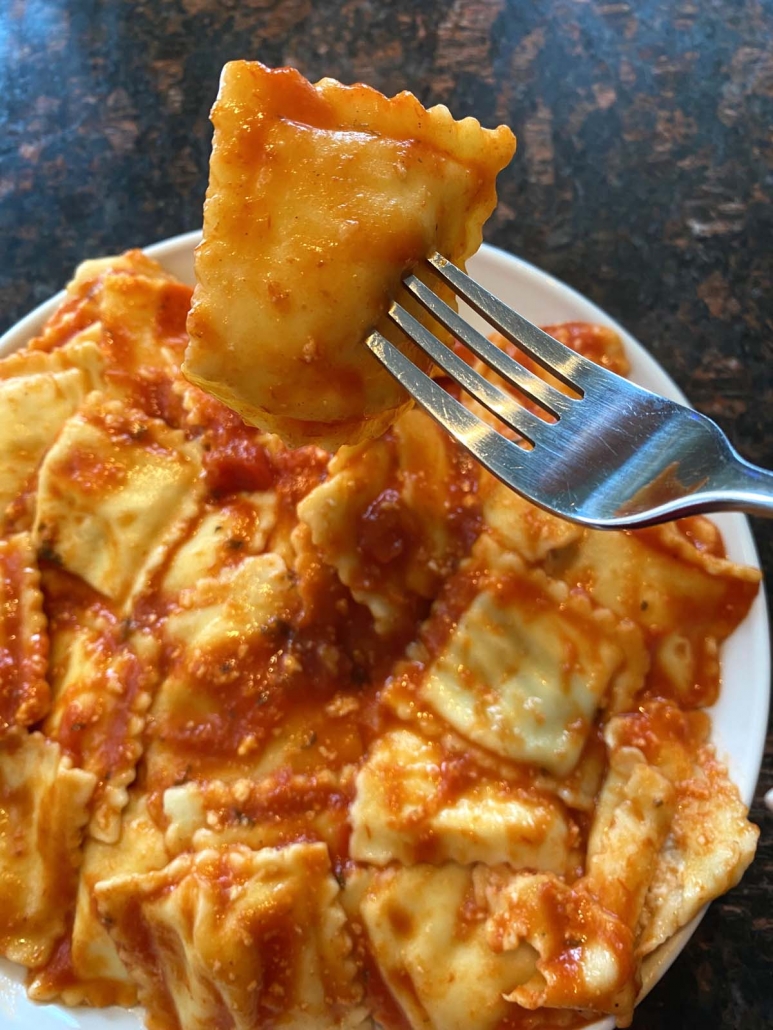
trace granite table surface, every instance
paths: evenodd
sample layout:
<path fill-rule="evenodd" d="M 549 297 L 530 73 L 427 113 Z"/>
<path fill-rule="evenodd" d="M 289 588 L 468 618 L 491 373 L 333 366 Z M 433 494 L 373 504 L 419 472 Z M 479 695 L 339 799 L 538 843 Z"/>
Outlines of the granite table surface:
<path fill-rule="evenodd" d="M 368 82 L 387 93 L 409 88 L 425 103 L 446 103 L 457 116 L 473 114 L 485 124 L 507 121 L 519 138 L 519 153 L 499 179 L 500 204 L 487 229 L 487 240 L 535 263 L 589 296 L 643 341 L 699 409 L 717 419 L 743 455 L 773 468 L 773 1 L 762 0 L 339 0 L 0 0 L 0 332 L 63 285 L 79 259 L 149 243 L 199 226 L 211 133 L 207 116 L 224 61 L 243 57 L 296 66 L 309 76 Z M 756 1029 L 773 1026 L 773 816 L 764 810 L 762 793 L 773 785 L 773 737 L 771 733 L 752 815 L 763 830 L 758 856 L 740 886 L 714 904 L 684 953 L 635 1014 L 635 1030 L 705 1027 Z M 773 523 L 753 523 L 767 577 L 773 577 Z"/>

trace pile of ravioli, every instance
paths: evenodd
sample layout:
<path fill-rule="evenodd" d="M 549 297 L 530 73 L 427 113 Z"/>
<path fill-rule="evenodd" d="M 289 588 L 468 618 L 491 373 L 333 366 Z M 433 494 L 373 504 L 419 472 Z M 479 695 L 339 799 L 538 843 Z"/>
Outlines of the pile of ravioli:
<path fill-rule="evenodd" d="M 60 309 L 27 348 L 0 361 L 0 591 L 0 954 L 28 968 L 30 997 L 73 1005 L 141 1004 L 153 1030 L 360 1027 L 460 1030 L 571 1025 L 611 1012 L 622 1027 L 631 1020 L 642 959 L 739 878 L 754 853 L 757 831 L 711 747 L 706 713 L 719 689 L 720 645 L 744 617 L 758 589 L 758 572 L 727 561 L 717 529 L 703 518 L 631 533 L 597 533 L 564 523 L 532 507 L 487 476 L 421 412 L 408 410 L 384 436 L 328 455 L 314 446 L 290 450 L 278 438 L 251 428 L 180 374 L 190 291 L 139 252 L 81 265 Z M 549 330 L 571 346 L 623 372 L 626 362 L 614 333 L 571 324 Z"/>

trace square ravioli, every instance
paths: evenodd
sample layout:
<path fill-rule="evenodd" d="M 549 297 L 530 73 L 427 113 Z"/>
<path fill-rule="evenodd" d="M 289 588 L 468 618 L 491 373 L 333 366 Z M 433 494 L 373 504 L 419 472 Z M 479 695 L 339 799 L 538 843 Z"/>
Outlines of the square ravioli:
<path fill-rule="evenodd" d="M 352 833 L 349 850 L 353 859 L 380 866 L 396 861 L 408 866 L 421 861 L 437 864 L 452 860 L 461 864 L 509 862 L 513 866 L 569 873 L 579 858 L 574 851 L 580 834 L 559 800 L 537 790 L 530 781 L 505 783 L 501 777 L 477 765 L 467 754 L 448 751 L 438 740 L 427 740 L 408 729 L 388 732 L 374 744 L 357 777 L 355 799 L 350 810 Z"/>
<path fill-rule="evenodd" d="M 0 946 L 0 955 L 33 968 L 43 965 L 66 930 L 68 910 L 73 903 L 77 886 L 82 830 L 88 818 L 88 806 L 95 783 L 94 775 L 72 767 L 72 763 L 62 756 L 60 747 L 40 734 L 17 730 L 0 742 Z"/>
<path fill-rule="evenodd" d="M 359 889 L 361 917 L 382 976 L 415 1030 L 468 1030 L 472 1025 L 483 1030 L 492 1030 L 505 1021 L 509 1007 L 506 995 L 534 975 L 534 952 L 528 945 L 506 950 L 492 948 L 488 940 L 485 900 L 476 893 L 472 868 L 448 862 L 440 867 L 419 864 L 408 867 L 395 866 L 368 874 Z"/>
<path fill-rule="evenodd" d="M 417 409 L 405 413 L 383 437 L 349 448 L 341 448 L 328 464 L 328 477 L 299 503 L 297 511 L 321 557 L 332 566 L 356 600 L 370 609 L 379 632 L 388 635 L 403 632 L 423 614 L 443 582 L 467 553 L 480 528 L 480 506 L 477 499 L 478 467 L 427 414 Z"/>
<path fill-rule="evenodd" d="M 661 696 L 676 697 L 684 707 L 709 706 L 717 700 L 720 684 L 720 645 L 745 616 L 759 588 L 760 570 L 738 565 L 726 559 L 717 528 L 704 517 L 692 517 L 678 522 L 624 533 L 608 533 L 584 529 L 578 538 L 552 550 L 544 565 L 549 575 L 566 583 L 573 590 L 583 590 L 597 603 L 640 625 L 651 655 L 650 689 Z"/>
<path fill-rule="evenodd" d="M 147 1006 L 151 1026 L 198 1030 L 220 1025 L 242 1030 L 267 1025 L 295 1030 L 316 1028 L 355 1028 L 364 1022 L 365 1012 L 359 1005 L 363 990 L 357 979 L 344 912 L 338 900 L 339 887 L 331 873 L 325 844 L 296 844 L 280 850 L 265 849 L 255 852 L 240 846 L 182 856 L 159 872 L 119 877 L 98 883 L 95 889 L 98 907 L 122 956 L 139 985 L 140 1000 Z"/>
<path fill-rule="evenodd" d="M 161 868 L 170 861 L 164 845 L 164 834 L 149 815 L 146 795 L 135 793 L 120 816 L 121 831 L 118 841 L 106 842 L 87 836 L 84 840 L 71 932 L 63 938 L 62 945 L 54 951 L 47 963 L 35 971 L 28 988 L 31 997 L 38 1002 L 62 1001 L 69 1006 L 88 1005 L 98 1007 L 113 1005 L 131 1006 L 137 1003 L 137 988 L 116 951 L 116 947 L 97 911 L 93 890 L 98 882 L 129 873 L 137 875 Z"/>
<path fill-rule="evenodd" d="M 99 394 L 94 394 L 66 423 L 40 468 L 34 531 L 36 542 L 48 557 L 108 597 L 121 603 L 142 587 L 149 573 L 197 512 L 201 491 L 201 463 L 197 448 L 164 423 Z"/>
<path fill-rule="evenodd" d="M 4 514 L 8 506 L 28 485 L 33 478 L 41 459 L 54 441 L 63 424 L 77 409 L 87 394 L 102 384 L 103 359 L 95 340 L 98 333 L 90 326 L 70 342 L 51 354 L 28 350 L 16 353 L 0 360 L 0 404 L 4 413 L 0 428 L 0 517 Z"/>
<path fill-rule="evenodd" d="M 158 677 L 159 649 L 150 635 L 127 632 L 127 623 L 116 620 L 103 600 L 89 591 L 76 604 L 70 577 L 55 568 L 46 571 L 45 584 L 49 615 L 50 650 L 48 675 L 51 685 L 51 706 L 42 728 L 49 738 L 58 742 L 71 761 L 98 777 L 92 801 L 89 833 L 100 840 L 115 841 L 120 833 L 120 814 L 127 801 L 127 787 L 133 780 L 142 749 L 141 735 Z"/>
<path fill-rule="evenodd" d="M 422 629 L 422 644 L 408 653 L 414 658 L 402 675 L 419 697 L 468 740 L 513 761 L 533 764 L 558 776 L 566 776 L 575 768 L 600 707 L 625 708 L 644 684 L 648 661 L 641 634 L 632 622 L 620 620 L 607 611 L 592 607 L 586 598 L 570 594 L 564 585 L 548 579 L 540 570 L 528 569 L 515 555 L 501 550 L 486 534 L 477 541 L 471 556 L 449 584 L 453 611 L 436 610 Z"/>
<path fill-rule="evenodd" d="M 190 379 L 234 408 L 246 421 L 277 433 L 289 442 L 335 445 L 377 435 L 409 404 L 407 395 L 363 345 L 363 339 L 382 319 L 403 275 L 436 249 L 460 266 L 480 247 L 482 225 L 496 204 L 495 177 L 513 155 L 516 140 L 505 126 L 489 131 L 471 118 L 456 122 L 444 106 L 426 109 L 407 91 L 389 99 L 366 85 L 345 86 L 329 78 L 312 85 L 292 68 L 269 69 L 257 62 L 236 61 L 225 65 L 212 118 L 215 128 L 202 241 L 196 252 L 197 285 L 188 326 L 191 340 L 183 369 Z"/>

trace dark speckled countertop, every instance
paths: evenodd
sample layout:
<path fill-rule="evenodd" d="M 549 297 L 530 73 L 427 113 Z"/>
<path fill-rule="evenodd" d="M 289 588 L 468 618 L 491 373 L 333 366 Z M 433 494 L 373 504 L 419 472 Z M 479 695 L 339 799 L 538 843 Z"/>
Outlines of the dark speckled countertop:
<path fill-rule="evenodd" d="M 199 226 L 211 132 L 207 117 L 223 62 L 239 56 L 295 65 L 312 78 L 329 74 L 347 81 L 364 80 L 388 93 L 409 87 L 424 103 L 446 102 L 457 116 L 474 114 L 486 124 L 507 121 L 519 138 L 519 154 L 500 180 L 500 203 L 486 237 L 563 279 L 609 311 L 649 347 L 698 407 L 718 420 L 744 456 L 773 468 L 773 4 L 770 0 L 401 0 L 389 3 L 364 0 L 0 0 L 0 332 L 64 284 L 79 259 L 155 241 Z M 718 1027 L 757 1030 L 773 1026 L 773 817 L 763 809 L 762 794 L 773 785 L 773 739 L 771 735 L 752 817 L 763 827 L 758 857 L 740 886 L 713 905 L 685 952 L 635 1016 L 635 1030 Z M 773 523 L 756 522 L 755 530 L 768 576 L 773 575 Z"/>

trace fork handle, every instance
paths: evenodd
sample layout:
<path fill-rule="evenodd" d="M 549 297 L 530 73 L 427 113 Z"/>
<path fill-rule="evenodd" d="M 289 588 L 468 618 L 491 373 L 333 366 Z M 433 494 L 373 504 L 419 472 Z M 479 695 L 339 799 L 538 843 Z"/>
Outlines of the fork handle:
<path fill-rule="evenodd" d="M 713 479 L 711 486 L 719 491 L 717 510 L 740 510 L 749 514 L 773 517 L 773 472 L 754 465 L 743 458 L 732 450 L 732 460 Z"/>

